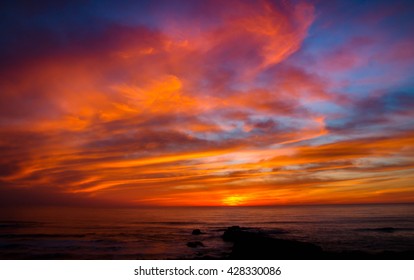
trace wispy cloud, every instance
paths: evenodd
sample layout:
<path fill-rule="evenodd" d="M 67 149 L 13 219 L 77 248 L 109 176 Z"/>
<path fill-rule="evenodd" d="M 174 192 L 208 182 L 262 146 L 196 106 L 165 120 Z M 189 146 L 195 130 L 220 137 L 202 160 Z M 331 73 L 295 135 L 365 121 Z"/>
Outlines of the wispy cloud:
<path fill-rule="evenodd" d="M 47 3 L 43 5 L 7 5 L 3 18 L 0 54 L 0 152 L 0 177 L 2 198 L 19 203 L 17 196 L 34 197 L 37 204 L 174 205 L 250 205 L 298 203 L 413 202 L 412 172 L 414 163 L 412 107 L 414 100 L 412 78 L 413 62 L 410 31 L 414 23 L 405 11 L 410 5 L 402 1 L 401 8 L 386 12 L 390 4 L 326 3 L 275 1 L 197 1 L 193 2 L 162 1 L 152 3 L 102 4 L 98 10 L 93 2 L 87 5 Z M 339 9 L 356 8 L 356 16 L 344 19 L 336 17 Z"/>

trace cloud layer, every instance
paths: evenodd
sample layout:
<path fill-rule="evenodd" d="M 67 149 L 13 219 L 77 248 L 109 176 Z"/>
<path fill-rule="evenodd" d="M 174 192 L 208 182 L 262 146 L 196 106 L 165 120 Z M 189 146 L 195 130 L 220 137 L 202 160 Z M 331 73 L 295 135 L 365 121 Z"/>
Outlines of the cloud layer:
<path fill-rule="evenodd" d="M 169 1 L 118 3 L 80 3 L 9 4 L 2 13 L 0 59 L 0 149 L 2 153 L 0 164 L 1 200 L 10 204 L 129 205 L 263 205 L 308 203 L 414 202 L 414 110 L 413 74 L 414 66 L 414 42 L 410 33 L 414 25 L 410 15 L 413 5 L 401 0 L 397 5 L 375 1 L 362 5 L 348 1 L 307 2 L 303 1 L 247 1 Z"/>

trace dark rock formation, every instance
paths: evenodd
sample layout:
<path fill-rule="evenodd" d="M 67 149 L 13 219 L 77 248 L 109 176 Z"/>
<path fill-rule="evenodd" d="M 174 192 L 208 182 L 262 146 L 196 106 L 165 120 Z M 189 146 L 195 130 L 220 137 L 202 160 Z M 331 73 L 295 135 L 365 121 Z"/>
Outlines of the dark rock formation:
<path fill-rule="evenodd" d="M 259 231 L 245 230 L 237 226 L 227 228 L 222 237 L 226 241 L 234 243 L 232 251 L 229 257 L 231 259 L 320 259 L 325 254 L 319 246 L 310 243 L 291 240 L 284 240 L 270 237 Z"/>
<path fill-rule="evenodd" d="M 224 241 L 233 243 L 233 248 L 228 258 L 233 259 L 271 259 L 275 260 L 279 259 L 296 260 L 382 260 L 410 260 L 414 258 L 414 251 L 410 250 L 399 252 L 386 251 L 374 253 L 359 251 L 349 251 L 335 252 L 323 251 L 322 248 L 312 243 L 293 240 L 274 238 L 257 229 L 245 228 L 237 226 L 233 226 L 226 229 L 222 236 Z M 378 228 L 379 232 L 393 232 L 393 228 Z"/>
<path fill-rule="evenodd" d="M 370 231 L 386 233 L 393 233 L 397 231 L 398 229 L 391 227 L 385 227 L 381 228 L 371 228 L 361 229 L 358 231 Z"/>
<path fill-rule="evenodd" d="M 198 235 L 202 234 L 201 230 L 199 229 L 195 229 L 192 231 L 192 235 Z"/>
<path fill-rule="evenodd" d="M 388 233 L 392 233 L 396 231 L 396 229 L 392 227 L 382 227 L 384 228 L 379 228 L 375 229 L 376 231 L 381 232 Z"/>
<path fill-rule="evenodd" d="M 191 248 L 201 247 L 205 247 L 203 243 L 200 241 L 195 241 L 193 242 L 189 242 L 188 241 L 187 246 Z"/>

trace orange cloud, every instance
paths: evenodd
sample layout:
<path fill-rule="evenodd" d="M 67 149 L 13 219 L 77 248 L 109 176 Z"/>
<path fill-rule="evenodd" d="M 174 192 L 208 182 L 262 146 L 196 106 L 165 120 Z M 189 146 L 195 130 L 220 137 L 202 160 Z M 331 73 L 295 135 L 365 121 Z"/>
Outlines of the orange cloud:
<path fill-rule="evenodd" d="M 65 34 L 65 44 L 53 43 L 53 51 L 42 51 L 36 56 L 18 60 L 6 71 L 0 82 L 0 150 L 4 153 L 0 163 L 0 180 L 6 190 L 41 190 L 41 195 L 53 189 L 54 197 L 68 195 L 70 201 L 81 198 L 128 205 L 225 205 L 229 206 L 304 203 L 393 202 L 412 201 L 411 177 L 414 138 L 411 129 L 370 134 L 366 133 L 347 135 L 348 130 L 359 128 L 354 122 L 368 106 L 351 98 L 342 104 L 336 92 L 329 91 L 335 82 L 289 62 L 301 48 L 315 17 L 314 6 L 306 3 L 230 1 L 199 4 L 206 16 L 179 17 L 161 11 L 162 19 L 152 27 L 104 23 L 99 30 L 86 34 Z M 372 119 L 372 112 L 359 121 L 365 125 L 395 123 L 394 117 L 409 119 L 412 115 L 407 108 L 411 104 L 405 95 L 392 95 L 390 99 L 402 99 L 404 104 L 394 111 L 375 99 L 367 99 L 374 113 L 381 110 L 391 110 L 384 120 Z M 356 105 L 357 117 L 336 127 L 334 122 L 346 114 L 340 111 L 332 113 L 323 102 L 336 106 Z M 340 64 L 347 67 L 356 64 L 345 50 Z M 389 56 L 406 58 L 405 43 Z"/>

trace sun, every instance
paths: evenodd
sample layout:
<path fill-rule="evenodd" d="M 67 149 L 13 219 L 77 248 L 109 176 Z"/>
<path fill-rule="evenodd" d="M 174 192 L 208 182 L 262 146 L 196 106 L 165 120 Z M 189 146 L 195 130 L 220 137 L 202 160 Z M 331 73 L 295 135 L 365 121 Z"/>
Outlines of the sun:
<path fill-rule="evenodd" d="M 247 198 L 246 196 L 236 195 L 232 195 L 224 198 L 222 200 L 223 205 L 230 206 L 236 206 L 243 205 Z"/>

